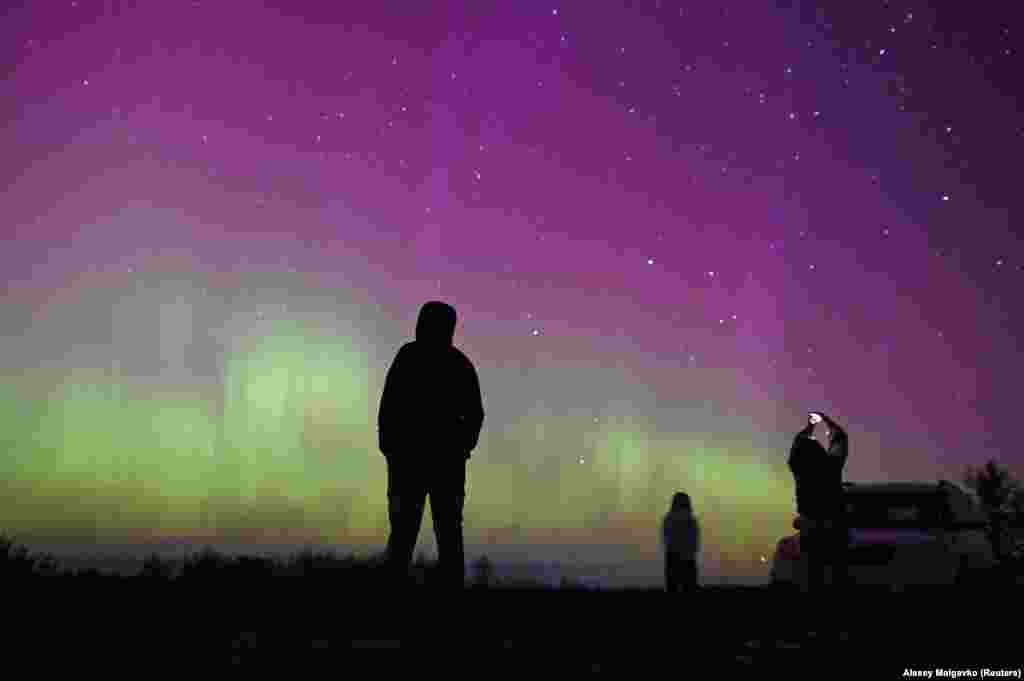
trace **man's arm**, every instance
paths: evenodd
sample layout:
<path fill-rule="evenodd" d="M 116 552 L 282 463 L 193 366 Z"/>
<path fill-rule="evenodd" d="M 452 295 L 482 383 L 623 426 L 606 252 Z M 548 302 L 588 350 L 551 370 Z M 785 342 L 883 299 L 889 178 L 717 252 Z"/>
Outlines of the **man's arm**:
<path fill-rule="evenodd" d="M 474 366 L 467 358 L 466 365 L 466 391 L 463 412 L 460 416 L 467 456 L 477 445 L 484 418 L 484 413 L 479 379 Z"/>
<path fill-rule="evenodd" d="M 386 457 L 393 452 L 394 444 L 393 440 L 395 428 L 394 420 L 396 407 L 400 397 L 401 388 L 400 384 L 403 370 L 403 353 L 400 349 L 387 372 L 379 406 L 378 417 L 378 442 L 381 453 Z"/>

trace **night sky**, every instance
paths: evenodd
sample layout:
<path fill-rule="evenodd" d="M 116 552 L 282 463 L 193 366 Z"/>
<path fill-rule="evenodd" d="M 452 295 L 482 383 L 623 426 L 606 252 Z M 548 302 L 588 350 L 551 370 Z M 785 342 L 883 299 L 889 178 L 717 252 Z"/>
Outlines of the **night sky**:
<path fill-rule="evenodd" d="M 366 552 L 383 549 L 387 531 L 384 459 L 376 449 L 376 412 L 386 370 L 427 299 L 444 299 L 459 310 L 456 344 L 475 362 L 487 419 L 468 473 L 467 554 L 531 561 L 623 562 L 642 572 L 658 560 L 658 522 L 675 490 L 689 491 L 705 532 L 705 575 L 755 575 L 793 518 L 793 490 L 785 456 L 809 409 L 824 410 L 846 427 L 852 441 L 846 476 L 853 480 L 960 479 L 964 466 L 992 458 L 1017 468 L 1021 320 L 1016 294 L 1024 283 L 1019 166 L 1024 150 L 1019 77 L 1024 25 L 1013 23 L 1012 3 L 570 1 L 566 2 L 41 1 L 6 4 L 0 19 L 0 280 L 0 370 L 0 514 L 8 532 L 51 546 L 148 545 L 161 540 L 253 547 L 308 543 Z M 428 516 L 420 546 L 433 547 Z"/>

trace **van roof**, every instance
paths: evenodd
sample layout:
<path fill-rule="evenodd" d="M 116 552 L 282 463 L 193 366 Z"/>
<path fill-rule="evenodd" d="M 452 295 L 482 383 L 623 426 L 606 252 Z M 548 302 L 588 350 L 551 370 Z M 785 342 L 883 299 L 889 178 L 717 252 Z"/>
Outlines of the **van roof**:
<path fill-rule="evenodd" d="M 949 482 L 944 481 L 930 482 L 922 481 L 863 482 L 844 482 L 843 486 L 847 492 L 853 492 L 859 494 L 884 493 L 920 493 L 925 494 L 938 491 L 942 486 L 959 486 Z"/>
<path fill-rule="evenodd" d="M 921 494 L 934 493 L 944 488 L 951 488 L 969 495 L 973 495 L 973 491 L 958 483 L 945 480 L 939 480 L 934 482 L 926 481 L 899 481 L 877 482 L 844 482 L 843 485 L 845 493 L 866 494 L 878 493 L 883 494 Z"/>

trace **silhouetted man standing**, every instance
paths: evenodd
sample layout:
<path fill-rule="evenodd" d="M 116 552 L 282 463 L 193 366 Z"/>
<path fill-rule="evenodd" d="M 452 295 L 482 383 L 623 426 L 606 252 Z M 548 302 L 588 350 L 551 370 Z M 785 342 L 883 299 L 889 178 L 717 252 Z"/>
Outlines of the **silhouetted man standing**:
<path fill-rule="evenodd" d="M 466 464 L 477 444 L 484 417 L 479 380 L 472 362 L 452 343 L 457 321 L 455 308 L 445 303 L 432 300 L 421 307 L 417 323 L 415 340 L 404 344 L 398 352 L 387 374 L 380 403 L 378 419 L 379 448 L 387 460 L 390 533 L 387 551 L 388 563 L 393 575 L 403 581 L 407 577 L 421 524 L 426 499 L 429 495 L 439 556 L 439 567 L 444 583 L 460 589 L 464 580 L 463 516 Z"/>

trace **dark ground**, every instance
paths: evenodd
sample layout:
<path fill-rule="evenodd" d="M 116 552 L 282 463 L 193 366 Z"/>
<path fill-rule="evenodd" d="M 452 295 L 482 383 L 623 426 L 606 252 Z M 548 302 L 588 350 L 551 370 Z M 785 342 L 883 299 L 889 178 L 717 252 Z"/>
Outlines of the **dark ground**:
<path fill-rule="evenodd" d="M 807 638 L 807 630 L 826 630 L 803 597 L 778 595 L 763 588 L 708 588 L 692 596 L 672 596 L 660 591 L 590 592 L 492 589 L 447 596 L 421 591 L 406 599 L 361 589 L 342 589 L 285 578 L 258 583 L 203 587 L 178 583 L 153 583 L 138 579 L 47 581 L 7 590 L 5 618 L 15 625 L 7 658 L 42 646 L 32 658 L 50 665 L 70 665 L 76 671 L 200 671 L 229 674 L 370 671 L 374 673 L 413 672 L 467 675 L 520 674 L 566 677 L 595 673 L 613 675 L 677 672 L 685 677 L 718 678 L 777 670 L 789 676 L 900 678 L 905 669 L 1024 667 L 1024 651 L 1019 642 L 1020 588 L 973 594 L 943 588 L 903 594 L 860 594 L 834 609 L 849 638 L 842 642 Z"/>

